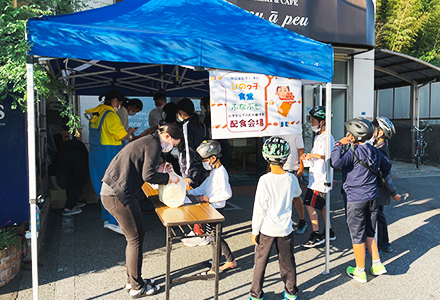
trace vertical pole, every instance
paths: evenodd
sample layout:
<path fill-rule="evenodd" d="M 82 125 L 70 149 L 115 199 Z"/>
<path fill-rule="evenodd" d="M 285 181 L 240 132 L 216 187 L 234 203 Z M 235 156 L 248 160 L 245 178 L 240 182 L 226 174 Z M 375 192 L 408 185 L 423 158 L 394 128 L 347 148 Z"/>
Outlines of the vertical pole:
<path fill-rule="evenodd" d="M 321 106 L 322 106 L 323 102 L 323 91 L 322 84 L 320 84 L 319 87 L 319 92 L 318 105 Z"/>
<path fill-rule="evenodd" d="M 213 261 L 215 268 L 215 289 L 214 300 L 218 300 L 219 279 L 219 266 L 221 249 L 220 245 L 222 236 L 221 238 L 222 224 L 217 222 L 216 227 L 216 233 L 214 239 L 215 237 L 215 248 L 216 246 L 215 252 L 214 263 Z"/>
<path fill-rule="evenodd" d="M 379 96 L 380 92 L 379 94 L 379 89 L 377 89 L 376 92 L 376 117 L 379 116 L 380 116 L 380 101 Z"/>
<path fill-rule="evenodd" d="M 170 278 L 171 250 L 172 244 L 171 231 L 171 227 L 167 226 L 166 229 L 166 255 L 166 300 L 170 300 L 170 287 L 171 283 Z"/>
<path fill-rule="evenodd" d="M 37 235 L 36 212 L 37 195 L 36 164 L 36 150 L 35 144 L 36 140 L 35 127 L 35 112 L 34 89 L 34 85 L 33 56 L 28 55 L 26 58 L 27 82 L 27 123 L 28 149 L 29 185 L 29 195 L 31 226 L 31 244 L 32 266 L 32 276 L 33 300 L 38 300 L 38 262 Z"/>
<path fill-rule="evenodd" d="M 331 117 L 332 95 L 332 85 L 330 82 L 326 84 L 326 116 L 325 114 L 326 138 L 325 160 L 326 166 L 326 186 L 331 186 L 332 184 L 330 176 L 330 169 L 331 139 Z M 326 195 L 326 211 L 325 234 L 326 238 L 325 241 L 326 245 L 325 254 L 326 259 L 325 262 L 325 270 L 323 274 L 329 274 L 329 260 L 330 238 L 330 194 L 330 190 Z"/>

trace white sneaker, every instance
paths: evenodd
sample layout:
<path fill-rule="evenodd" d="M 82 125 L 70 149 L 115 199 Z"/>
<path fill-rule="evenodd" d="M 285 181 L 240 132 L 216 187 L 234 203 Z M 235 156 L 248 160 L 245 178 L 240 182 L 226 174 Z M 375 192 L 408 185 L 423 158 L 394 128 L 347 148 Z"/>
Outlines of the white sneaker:
<path fill-rule="evenodd" d="M 72 216 L 78 214 L 80 214 L 82 212 L 81 208 L 78 208 L 74 207 L 74 208 L 69 211 L 68 212 L 65 208 L 64 211 L 63 209 L 62 216 Z"/>
<path fill-rule="evenodd" d="M 106 222 L 105 220 L 103 228 L 109 229 L 119 234 L 124 235 L 123 231 L 122 230 L 119 225 L 114 224 L 110 224 L 107 220 Z"/>
<path fill-rule="evenodd" d="M 204 237 L 193 237 L 195 238 L 191 238 L 186 241 L 183 242 L 185 246 L 191 247 L 207 245 L 209 244 L 209 241 Z"/>
<path fill-rule="evenodd" d="M 196 234 L 192 231 L 185 236 L 189 237 L 197 235 Z M 192 239 L 190 238 L 181 238 L 181 241 L 184 243 Z"/>

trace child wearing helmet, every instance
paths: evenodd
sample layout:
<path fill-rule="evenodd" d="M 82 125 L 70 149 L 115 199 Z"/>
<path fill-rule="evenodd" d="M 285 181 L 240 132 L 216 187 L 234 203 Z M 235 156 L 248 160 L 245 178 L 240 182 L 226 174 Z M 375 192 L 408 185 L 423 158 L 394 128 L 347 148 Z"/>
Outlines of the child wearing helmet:
<path fill-rule="evenodd" d="M 326 186 L 326 178 L 325 153 L 327 141 L 325 131 L 325 106 L 315 106 L 309 113 L 311 120 L 312 129 L 316 134 L 311 152 L 302 154 L 301 160 L 305 160 L 309 162 L 309 182 L 304 200 L 304 204 L 308 213 L 312 226 L 312 232 L 307 242 L 302 246 L 306 248 L 311 248 L 323 244 L 325 241 L 325 233 L 320 233 L 319 229 L 318 216 L 316 209 L 320 210 L 321 216 L 325 225 L 326 219 L 326 196 L 332 188 L 332 186 Z M 329 221 L 330 240 L 335 240 L 336 237 Z M 330 182 L 333 182 L 333 168 L 330 168 Z M 334 143 L 334 139 L 332 135 L 330 143 L 333 148 Z"/>
<path fill-rule="evenodd" d="M 384 251 L 389 253 L 394 252 L 389 241 L 386 217 L 384 213 L 384 205 L 390 205 L 391 198 L 396 201 L 401 201 L 401 195 L 397 193 L 391 178 L 391 173 L 385 179 L 385 185 L 379 188 L 377 219 L 378 229 L 378 238 L 377 243 L 379 252 Z M 378 149 L 388 158 L 390 157 L 390 152 L 388 148 L 388 141 L 396 132 L 393 123 L 386 117 L 378 116 L 372 123 L 374 127 L 374 146 Z"/>
<path fill-rule="evenodd" d="M 200 186 L 194 189 L 188 190 L 188 195 L 198 195 L 200 203 L 210 203 L 220 214 L 224 215 L 224 209 L 226 205 L 226 201 L 232 197 L 232 192 L 227 171 L 221 163 L 219 158 L 221 157 L 221 147 L 219 141 L 209 140 L 205 140 L 200 144 L 196 150 L 202 160 L 202 164 L 205 169 L 211 173 L 209 175 Z M 222 251 L 226 258 L 227 262 L 219 267 L 220 271 L 235 268 L 237 264 L 231 250 L 225 240 L 222 238 L 220 243 Z M 197 275 L 214 275 L 215 273 L 213 264 L 210 269 Z M 215 230 L 215 224 L 208 224 L 206 226 L 206 232 L 210 233 Z M 210 242 L 212 246 L 212 256 L 214 259 L 215 251 L 214 243 Z"/>
<path fill-rule="evenodd" d="M 352 241 L 355 259 L 356 263 L 356 267 L 348 267 L 346 271 L 349 276 L 358 282 L 367 283 L 367 276 L 365 270 L 365 246 L 372 255 L 372 262 L 371 273 L 376 276 L 387 273 L 385 266 L 381 263 L 379 253 L 376 242 L 374 238 L 377 212 L 378 187 L 377 189 L 379 169 L 383 177 L 387 176 L 391 168 L 391 165 L 387 157 L 385 156 L 368 141 L 373 137 L 374 130 L 373 125 L 367 119 L 361 118 L 356 118 L 345 122 L 345 126 L 347 131 L 347 136 L 343 138 L 336 144 L 334 149 L 331 154 L 331 160 L 333 167 L 342 169 L 342 193 L 346 209 L 346 220 Z M 343 146 L 348 144 L 352 145 L 349 150 L 345 151 Z"/>
<path fill-rule="evenodd" d="M 252 242 L 255 246 L 255 264 L 252 284 L 250 291 L 250 300 L 263 299 L 264 293 L 262 289 L 264 278 L 265 269 L 269 258 L 272 246 L 275 242 L 278 252 L 278 256 L 280 267 L 280 274 L 284 284 L 284 299 L 297 299 L 298 288 L 296 282 L 296 267 L 294 255 L 293 232 L 291 215 L 292 215 L 292 198 L 299 198 L 302 192 L 297 179 L 295 175 L 282 169 L 290 153 L 290 146 L 283 138 L 274 136 L 266 140 L 263 146 L 262 155 L 270 164 L 271 171 L 260 177 L 257 188 L 254 205 L 252 221 Z"/>

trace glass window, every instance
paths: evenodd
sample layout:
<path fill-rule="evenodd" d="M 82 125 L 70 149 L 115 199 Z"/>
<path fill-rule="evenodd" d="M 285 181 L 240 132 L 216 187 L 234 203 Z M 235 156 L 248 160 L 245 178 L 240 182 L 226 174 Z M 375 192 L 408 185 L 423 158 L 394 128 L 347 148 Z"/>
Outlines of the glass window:
<path fill-rule="evenodd" d="M 411 103 L 410 98 L 411 89 L 409 85 L 405 87 L 395 88 L 395 93 L 394 114 L 394 118 L 397 119 L 403 119 L 410 118 L 410 111 L 411 111 L 410 107 Z"/>
<path fill-rule="evenodd" d="M 348 62 L 346 61 L 334 61 L 334 74 L 332 82 L 334 84 L 347 84 L 348 82 Z"/>
<path fill-rule="evenodd" d="M 429 118 L 429 104 L 430 106 L 429 99 L 429 94 L 430 88 L 429 90 L 429 85 L 428 85 L 421 87 L 419 90 L 419 99 L 420 109 L 419 113 L 421 118 Z"/>
<path fill-rule="evenodd" d="M 431 108 L 430 106 L 431 113 L 430 117 L 433 118 L 440 118 L 440 97 L 437 96 L 440 95 L 440 83 L 432 83 L 431 86 L 431 95 L 436 95 L 433 97 L 431 97 Z"/>
<path fill-rule="evenodd" d="M 385 89 L 379 91 L 379 115 L 381 116 L 385 116 L 391 119 L 393 119 L 393 89 Z"/>

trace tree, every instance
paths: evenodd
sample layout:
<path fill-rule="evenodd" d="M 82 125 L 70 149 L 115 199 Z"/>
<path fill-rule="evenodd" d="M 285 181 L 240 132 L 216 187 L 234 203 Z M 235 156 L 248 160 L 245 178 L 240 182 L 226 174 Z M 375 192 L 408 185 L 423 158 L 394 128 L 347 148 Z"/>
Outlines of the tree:
<path fill-rule="evenodd" d="M 26 101 L 27 97 L 26 92 L 26 54 L 30 51 L 30 46 L 25 39 L 26 21 L 29 18 L 44 15 L 50 15 L 53 11 L 63 13 L 73 12 L 73 7 L 70 5 L 65 5 L 65 3 L 71 3 L 64 0 L 37 0 L 44 9 L 35 4 L 27 5 L 23 5 L 16 8 L 12 7 L 10 0 L 0 0 L 1 17 L 0 24 L 0 103 L 8 96 L 13 97 L 12 108 L 17 109 L 26 110 Z M 69 120 L 67 124 L 71 131 L 77 133 L 76 129 L 80 129 L 80 117 L 75 114 L 73 107 L 68 104 L 66 100 L 71 91 L 63 82 L 55 78 L 50 72 L 45 63 L 34 63 L 34 86 L 38 93 L 37 102 L 44 97 L 48 102 L 53 101 L 59 101 L 62 108 L 60 112 L 60 116 L 66 116 Z M 84 8 L 84 5 L 79 6 Z"/>

